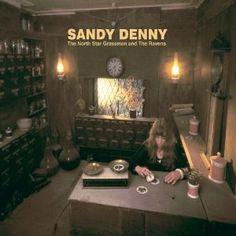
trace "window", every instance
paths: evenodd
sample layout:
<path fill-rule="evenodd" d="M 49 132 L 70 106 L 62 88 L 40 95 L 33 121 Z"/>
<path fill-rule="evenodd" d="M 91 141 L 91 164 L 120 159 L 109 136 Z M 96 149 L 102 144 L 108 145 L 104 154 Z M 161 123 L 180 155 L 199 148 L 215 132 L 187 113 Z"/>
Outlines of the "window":
<path fill-rule="evenodd" d="M 98 114 L 108 115 L 112 115 L 112 111 L 116 113 L 116 115 L 124 116 L 128 117 L 129 115 L 129 110 L 126 99 L 125 100 L 126 95 L 124 91 L 127 91 L 127 87 L 129 86 L 130 80 L 128 79 L 123 79 L 103 78 L 97 78 L 96 82 L 96 86 L 95 86 L 97 94 L 97 100 Z M 142 100 L 143 98 L 143 80 L 133 80 L 132 85 L 141 97 Z M 141 117 L 143 114 L 143 103 L 139 106 L 137 110 L 137 117 Z M 123 91 L 123 93 L 120 92 Z"/>

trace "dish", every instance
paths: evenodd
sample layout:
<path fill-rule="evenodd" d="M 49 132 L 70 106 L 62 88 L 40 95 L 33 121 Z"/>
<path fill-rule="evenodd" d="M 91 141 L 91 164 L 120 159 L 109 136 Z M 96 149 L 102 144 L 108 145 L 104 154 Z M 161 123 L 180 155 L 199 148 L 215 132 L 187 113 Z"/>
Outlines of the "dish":
<path fill-rule="evenodd" d="M 117 173 L 121 173 L 127 171 L 128 167 L 129 167 L 129 163 L 127 161 L 120 159 L 116 160 L 115 160 L 109 163 L 109 168 L 110 166 L 111 170 Z"/>
<path fill-rule="evenodd" d="M 103 170 L 104 168 L 103 166 L 96 162 L 92 162 L 88 164 L 87 165 L 84 169 L 83 171 L 86 175 L 90 175 L 91 176 L 100 174 Z"/>

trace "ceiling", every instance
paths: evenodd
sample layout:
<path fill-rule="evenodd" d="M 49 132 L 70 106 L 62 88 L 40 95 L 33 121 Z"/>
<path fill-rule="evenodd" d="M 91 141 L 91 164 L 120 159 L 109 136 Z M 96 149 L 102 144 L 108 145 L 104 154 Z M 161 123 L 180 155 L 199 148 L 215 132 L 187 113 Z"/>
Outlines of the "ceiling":
<path fill-rule="evenodd" d="M 6 2 L 19 8 L 23 8 L 28 10 L 32 12 L 33 14 L 38 15 L 43 15 L 72 14 L 79 11 L 87 11 L 96 10 L 113 9 L 136 8 L 153 7 L 159 7 L 164 10 L 173 9 L 186 9 L 197 8 L 201 5 L 204 0 L 49 0 L 51 1 L 45 0 L 0 0 L 1 2 Z"/>

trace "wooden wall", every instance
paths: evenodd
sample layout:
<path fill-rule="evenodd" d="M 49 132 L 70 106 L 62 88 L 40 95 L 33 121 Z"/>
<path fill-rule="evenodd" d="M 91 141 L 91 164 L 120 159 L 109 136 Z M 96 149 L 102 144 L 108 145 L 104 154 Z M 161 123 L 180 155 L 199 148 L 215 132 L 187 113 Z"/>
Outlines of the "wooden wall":
<path fill-rule="evenodd" d="M 228 54 L 229 62 L 228 68 L 224 68 L 224 72 L 227 76 L 228 84 L 229 89 L 228 94 L 231 98 L 226 101 L 227 105 L 226 118 L 226 137 L 224 151 L 225 149 L 224 155 L 229 160 L 233 160 L 234 164 L 234 168 L 236 171 L 236 150 L 235 145 L 236 135 L 236 127 L 235 123 L 236 117 L 236 100 L 235 93 L 236 89 L 235 76 L 235 67 L 234 63 L 236 60 L 236 49 L 235 51 L 236 43 L 236 4 L 232 3 L 236 1 L 228 0 L 207 0 L 198 10 L 198 24 L 197 28 L 196 51 L 194 74 L 194 103 L 196 107 L 197 114 L 201 122 L 201 135 L 206 139 L 207 131 L 207 122 L 209 103 L 209 94 L 206 90 L 210 88 L 211 76 L 211 65 L 213 53 L 209 45 L 219 32 L 222 32 L 231 43 L 231 50 Z"/>
<path fill-rule="evenodd" d="M 73 116 L 76 112 L 75 102 L 81 96 L 85 99 L 87 108 L 90 104 L 92 92 L 89 86 L 93 78 L 102 77 L 107 77 L 106 68 L 106 60 L 113 55 L 117 55 L 123 59 L 126 67 L 123 75 L 124 79 L 130 75 L 134 75 L 138 79 L 148 80 L 147 84 L 145 110 L 145 116 L 166 116 L 168 113 L 168 108 L 171 103 L 193 103 L 193 62 L 195 51 L 195 42 L 196 10 L 182 10 L 162 11 L 157 8 L 150 8 L 148 9 L 110 11 L 104 11 L 80 13 L 70 16 L 50 16 L 38 17 L 38 19 L 44 23 L 46 32 L 56 35 L 47 42 L 49 63 L 47 67 L 48 71 L 49 118 L 54 129 L 58 129 L 61 133 L 65 133 L 66 131 L 73 122 Z M 167 47 L 135 47 L 131 48 L 115 47 L 68 47 L 66 37 L 68 27 L 103 28 L 109 28 L 111 23 L 101 20 L 104 19 L 123 18 L 121 17 L 128 16 L 118 24 L 118 28 L 129 28 L 133 27 L 138 28 L 168 28 Z M 64 83 L 60 83 L 56 80 L 55 73 L 55 64 L 59 50 L 64 54 L 64 58 L 67 64 L 67 81 Z M 173 86 L 170 80 L 170 66 L 175 52 L 178 53 L 181 66 L 181 81 L 177 86 Z M 80 91 L 80 84 L 82 88 L 82 95 Z"/>

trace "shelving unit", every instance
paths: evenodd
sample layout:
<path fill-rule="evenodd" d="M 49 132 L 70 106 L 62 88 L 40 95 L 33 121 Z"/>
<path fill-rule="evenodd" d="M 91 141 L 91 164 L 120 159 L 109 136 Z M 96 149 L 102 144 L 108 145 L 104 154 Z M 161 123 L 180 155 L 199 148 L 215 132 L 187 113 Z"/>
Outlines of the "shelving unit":
<path fill-rule="evenodd" d="M 28 116 L 33 119 L 33 124 L 34 128 L 39 129 L 47 124 L 47 112 L 46 89 L 46 75 L 44 49 L 44 42 L 42 39 L 38 39 L 27 37 L 27 38 L 15 40 L 10 40 L 6 42 L 8 46 L 3 48 L 4 45 L 0 45 L 0 104 L 7 103 L 15 99 L 24 98 L 27 104 Z"/>

